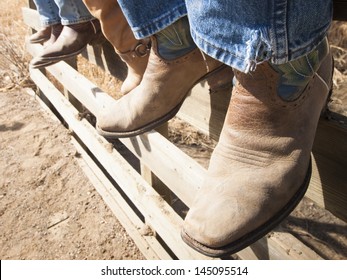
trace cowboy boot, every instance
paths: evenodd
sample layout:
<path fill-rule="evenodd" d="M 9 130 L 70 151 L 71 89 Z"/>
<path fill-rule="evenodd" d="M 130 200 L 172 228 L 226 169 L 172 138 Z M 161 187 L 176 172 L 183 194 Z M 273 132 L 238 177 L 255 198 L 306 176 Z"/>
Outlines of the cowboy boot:
<path fill-rule="evenodd" d="M 108 41 L 112 44 L 120 58 L 126 63 L 128 70 L 127 78 L 124 81 L 121 88 L 121 93 L 124 95 L 140 84 L 148 62 L 150 46 L 150 39 L 136 40 L 132 31 L 117 2 L 113 0 L 105 0 L 101 1 L 95 0 L 83 0 L 83 1 L 90 12 L 94 17 L 100 20 L 101 28 L 104 35 Z"/>
<path fill-rule="evenodd" d="M 50 27 L 50 35 L 48 40 L 43 43 L 43 49 L 44 49 L 50 46 L 56 42 L 61 33 L 63 29 L 63 25 L 59 24 L 55 24 L 51 26 Z M 36 56 L 30 63 L 30 67 L 35 68 L 39 68 L 46 67 L 50 65 L 54 64 L 60 60 L 57 61 L 53 60 L 48 62 L 39 60 L 40 61 L 35 62 Z"/>
<path fill-rule="evenodd" d="M 91 20 L 91 21 L 70 25 L 65 25 L 62 30 L 57 40 L 53 43 L 44 48 L 42 53 L 38 56 L 33 59 L 30 64 L 32 68 L 38 68 L 45 67 L 77 55 L 82 52 L 87 45 L 98 38 L 101 34 L 99 20 Z"/>
<path fill-rule="evenodd" d="M 234 253 L 248 246 L 265 235 L 283 220 L 295 207 L 304 195 L 309 183 L 311 171 L 311 163 L 310 156 L 316 129 L 321 112 L 327 101 L 328 94 L 332 86 L 332 59 L 326 39 L 317 48 L 308 55 L 288 63 L 277 66 L 265 62 L 257 66 L 254 72 L 247 74 L 235 71 L 237 81 L 233 91 L 220 139 L 212 155 L 206 177 L 185 219 L 181 235 L 184 241 L 193 248 L 206 255 L 216 257 Z"/>
<path fill-rule="evenodd" d="M 32 44 L 43 43 L 49 40 L 50 39 L 51 31 L 51 26 L 45 26 L 29 37 L 29 42 Z"/>
<path fill-rule="evenodd" d="M 146 132 L 160 125 L 170 119 L 177 113 L 185 98 L 193 86 L 198 82 L 208 77 L 211 73 L 223 68 L 223 64 L 202 53 L 193 42 L 190 36 L 188 20 L 184 17 L 167 28 L 151 37 L 152 45 L 147 67 L 140 85 L 118 100 L 110 104 L 104 104 L 97 117 L 97 129 L 100 134 L 108 138 L 131 137 Z"/>

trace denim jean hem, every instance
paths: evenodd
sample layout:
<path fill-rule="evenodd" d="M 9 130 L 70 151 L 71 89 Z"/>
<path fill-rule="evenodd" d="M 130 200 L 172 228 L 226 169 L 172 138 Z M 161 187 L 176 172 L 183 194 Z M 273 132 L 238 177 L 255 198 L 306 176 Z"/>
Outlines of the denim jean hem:
<path fill-rule="evenodd" d="M 72 20 L 68 20 L 62 19 L 61 22 L 62 25 L 70 25 L 82 23 L 88 22 L 96 18 L 92 17 L 85 17 L 83 18 Z"/>
<path fill-rule="evenodd" d="M 40 16 L 40 21 L 42 25 L 53 25 L 59 23 L 65 25 L 70 25 L 74 24 L 81 23 L 94 19 L 85 5 L 82 0 L 74 1 L 76 0 L 34 0 L 38 12 Z"/>
<path fill-rule="evenodd" d="M 304 46 L 302 46 L 299 48 L 295 50 L 291 50 L 287 55 L 281 58 L 279 58 L 275 57 L 271 58 L 271 63 L 276 64 L 276 65 L 283 64 L 288 62 L 299 58 L 309 53 L 319 45 L 327 36 L 328 29 L 327 31 L 323 33 L 319 36 Z"/>
<path fill-rule="evenodd" d="M 222 62 L 225 64 L 242 72 L 247 73 L 255 70 L 257 64 L 266 61 L 270 60 L 270 56 L 271 52 L 269 43 L 265 41 L 259 33 L 248 43 L 252 45 L 246 48 L 248 51 L 242 53 L 246 55 L 242 58 L 239 51 L 237 55 L 237 48 L 234 53 L 232 50 L 233 46 L 231 45 L 230 49 L 226 49 L 217 45 L 207 41 L 206 37 L 200 36 L 193 30 L 191 30 L 192 37 L 196 45 L 205 53 L 213 58 Z"/>
<path fill-rule="evenodd" d="M 61 22 L 60 20 L 50 20 L 48 21 L 44 20 L 46 21 L 41 21 L 41 26 L 44 27 L 52 26 L 58 24 L 62 23 Z"/>
<path fill-rule="evenodd" d="M 303 56 L 308 54 L 320 44 L 326 37 L 328 33 L 324 33 L 310 42 L 310 43 L 305 46 L 295 50 L 290 53 L 282 58 L 276 58 L 275 56 L 269 57 L 265 57 L 260 54 L 254 54 L 247 57 L 242 57 L 230 51 L 217 46 L 207 41 L 193 31 L 191 31 L 192 37 L 197 46 L 205 53 L 213 58 L 222 62 L 225 64 L 242 72 L 247 73 L 255 70 L 257 65 L 263 62 L 267 61 L 273 64 L 280 65 L 296 59 Z M 271 51 L 269 49 L 265 49 L 268 54 L 271 55 Z M 262 42 L 257 43 L 261 44 Z"/>
<path fill-rule="evenodd" d="M 156 18 L 150 21 L 152 22 L 146 26 L 132 27 L 132 30 L 134 34 L 136 39 L 141 39 L 154 35 L 154 34 L 159 32 L 186 15 L 187 14 L 185 5 L 182 5 L 178 6 L 174 9 L 166 13 L 159 18 Z"/>

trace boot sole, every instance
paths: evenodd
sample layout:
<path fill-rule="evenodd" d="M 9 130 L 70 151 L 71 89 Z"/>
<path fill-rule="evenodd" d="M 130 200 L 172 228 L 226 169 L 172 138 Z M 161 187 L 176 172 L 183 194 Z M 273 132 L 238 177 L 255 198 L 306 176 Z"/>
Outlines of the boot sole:
<path fill-rule="evenodd" d="M 30 67 L 33 69 L 39 69 L 47 67 L 57 63 L 61 61 L 62 60 L 52 60 L 50 61 L 46 61 L 39 64 L 35 64 L 35 65 L 30 64 Z"/>
<path fill-rule="evenodd" d="M 227 67 L 226 65 L 221 65 L 212 71 L 208 73 L 195 82 L 191 88 L 188 91 L 181 101 L 173 109 L 163 116 L 137 129 L 131 131 L 119 132 L 114 132 L 106 131 L 102 129 L 96 123 L 96 129 L 98 133 L 106 138 L 111 140 L 120 138 L 133 137 L 142 134 L 151 130 L 161 125 L 171 119 L 177 114 L 181 107 L 184 101 L 193 87 L 198 83 L 209 78 L 210 76 L 215 74 L 221 71 Z M 223 88 L 224 84 L 219 87 Z"/>
<path fill-rule="evenodd" d="M 83 51 L 86 47 L 81 48 L 83 49 L 79 49 L 79 50 L 69 54 L 65 55 L 50 57 L 46 57 L 41 59 L 42 63 L 33 65 L 31 64 L 30 66 L 34 69 L 46 67 L 52 65 L 61 61 L 66 60 L 70 58 L 78 55 L 83 52 Z"/>
<path fill-rule="evenodd" d="M 61 61 L 64 61 L 71 58 L 76 56 L 83 52 L 86 47 L 86 46 L 81 49 L 73 53 L 66 55 L 58 56 L 54 57 L 50 57 L 42 58 L 42 63 L 33 65 L 34 64 L 30 64 L 30 67 L 33 69 L 38 69 L 50 66 L 51 65 L 55 64 Z"/>
<path fill-rule="evenodd" d="M 87 42 L 85 46 L 76 51 L 75 52 L 64 55 L 47 57 L 42 57 L 42 64 L 39 65 L 43 65 L 45 63 L 55 62 L 53 64 L 59 62 L 57 61 L 65 60 L 74 56 L 76 56 L 84 51 L 84 50 L 87 46 L 88 45 L 93 45 L 100 44 L 104 43 L 106 39 L 105 38 L 102 33 L 101 30 L 96 32 L 92 37 L 89 42 Z M 41 67 L 43 66 L 38 66 Z"/>
<path fill-rule="evenodd" d="M 183 230 L 181 232 L 181 237 L 186 244 L 197 251 L 207 256 L 212 257 L 224 257 L 229 256 L 240 251 L 249 246 L 267 234 L 282 222 L 295 208 L 303 198 L 307 190 L 310 181 L 312 169 L 312 164 L 310 158 L 309 166 L 303 183 L 299 189 L 288 203 L 276 214 L 269 220 L 264 224 L 241 238 L 227 245 L 220 247 L 216 248 L 210 247 L 200 243 L 190 236 Z"/>
<path fill-rule="evenodd" d="M 49 38 L 43 38 L 45 39 L 30 40 L 29 41 L 30 44 L 38 44 L 43 43 L 49 40 Z"/>
<path fill-rule="evenodd" d="M 42 63 L 34 65 L 30 64 L 30 67 L 34 69 L 38 69 L 50 66 L 61 61 L 63 61 L 75 56 L 79 55 L 81 53 L 85 50 L 86 46 L 84 46 L 84 47 L 80 49 L 73 53 L 65 55 L 52 57 L 48 57 L 42 58 Z M 100 35 L 98 32 L 95 36 L 88 44 L 91 45 L 102 44 L 106 41 L 105 40 L 100 31 Z"/>

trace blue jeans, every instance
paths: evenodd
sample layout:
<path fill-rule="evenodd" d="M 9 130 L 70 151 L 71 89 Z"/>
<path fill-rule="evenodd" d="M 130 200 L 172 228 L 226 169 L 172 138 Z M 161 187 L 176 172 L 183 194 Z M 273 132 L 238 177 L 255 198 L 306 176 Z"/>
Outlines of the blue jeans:
<path fill-rule="evenodd" d="M 33 0 L 36 6 L 40 17 L 41 24 L 44 26 L 48 26 L 56 24 L 69 25 L 85 22 L 94 19 L 82 1 L 83 0 Z"/>
<path fill-rule="evenodd" d="M 121 7 L 135 35 L 139 39 L 153 35 L 187 14 L 189 20 L 192 37 L 199 48 L 212 57 L 228 65 L 246 73 L 255 69 L 256 65 L 264 61 L 269 61 L 274 64 L 282 64 L 307 54 L 315 48 L 325 37 L 332 20 L 332 0 L 217 0 L 146 0 L 144 6 L 143 1 L 131 0 L 118 0 Z"/>

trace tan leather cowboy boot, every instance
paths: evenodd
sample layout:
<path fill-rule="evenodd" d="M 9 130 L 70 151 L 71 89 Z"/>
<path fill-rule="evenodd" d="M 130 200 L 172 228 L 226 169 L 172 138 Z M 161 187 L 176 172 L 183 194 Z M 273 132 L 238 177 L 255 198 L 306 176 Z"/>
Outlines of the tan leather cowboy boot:
<path fill-rule="evenodd" d="M 328 94 L 332 85 L 332 59 L 327 41 L 325 40 L 316 49 L 306 56 L 280 66 L 274 66 L 266 62 L 259 64 L 254 72 L 247 74 L 235 71 L 237 82 L 234 88 L 220 139 L 212 155 L 208 171 L 202 187 L 199 191 L 185 219 L 182 235 L 183 240 L 190 246 L 204 254 L 215 257 L 234 253 L 248 246 L 269 232 L 290 213 L 302 198 L 308 186 L 311 173 L 311 165 L 310 156 L 316 129 L 321 112 L 327 101 Z"/>
<path fill-rule="evenodd" d="M 70 25 L 65 25 L 62 30 L 57 40 L 53 43 L 44 48 L 42 53 L 31 61 L 30 66 L 33 68 L 38 68 L 45 67 L 77 55 L 82 52 L 87 45 L 88 44 L 100 37 L 101 32 L 99 20 L 92 20 L 86 22 Z"/>
<path fill-rule="evenodd" d="M 35 33 L 30 36 L 29 38 L 29 42 L 32 44 L 43 43 L 49 40 L 50 39 L 51 31 L 51 26 L 45 26 L 39 30 Z"/>
<path fill-rule="evenodd" d="M 113 46 L 116 52 L 119 56 L 126 64 L 128 68 L 128 74 L 121 87 L 121 93 L 125 94 L 127 93 L 140 84 L 148 62 L 150 46 L 150 39 L 136 40 L 133 33 L 116 0 L 105 0 L 101 1 L 97 0 L 83 0 L 83 1 L 90 12 L 94 17 L 100 20 L 102 31 L 104 35 Z"/>
<path fill-rule="evenodd" d="M 97 117 L 97 129 L 100 134 L 108 138 L 128 137 L 140 134 L 150 130 L 158 126 L 171 118 L 176 114 L 190 90 L 196 83 L 206 78 L 213 72 L 223 67 L 223 64 L 202 53 L 194 44 L 190 36 L 187 18 L 183 18 L 156 35 L 152 36 L 152 46 L 148 64 L 142 80 L 139 86 L 123 97 L 111 104 L 107 103 L 100 112 Z"/>

